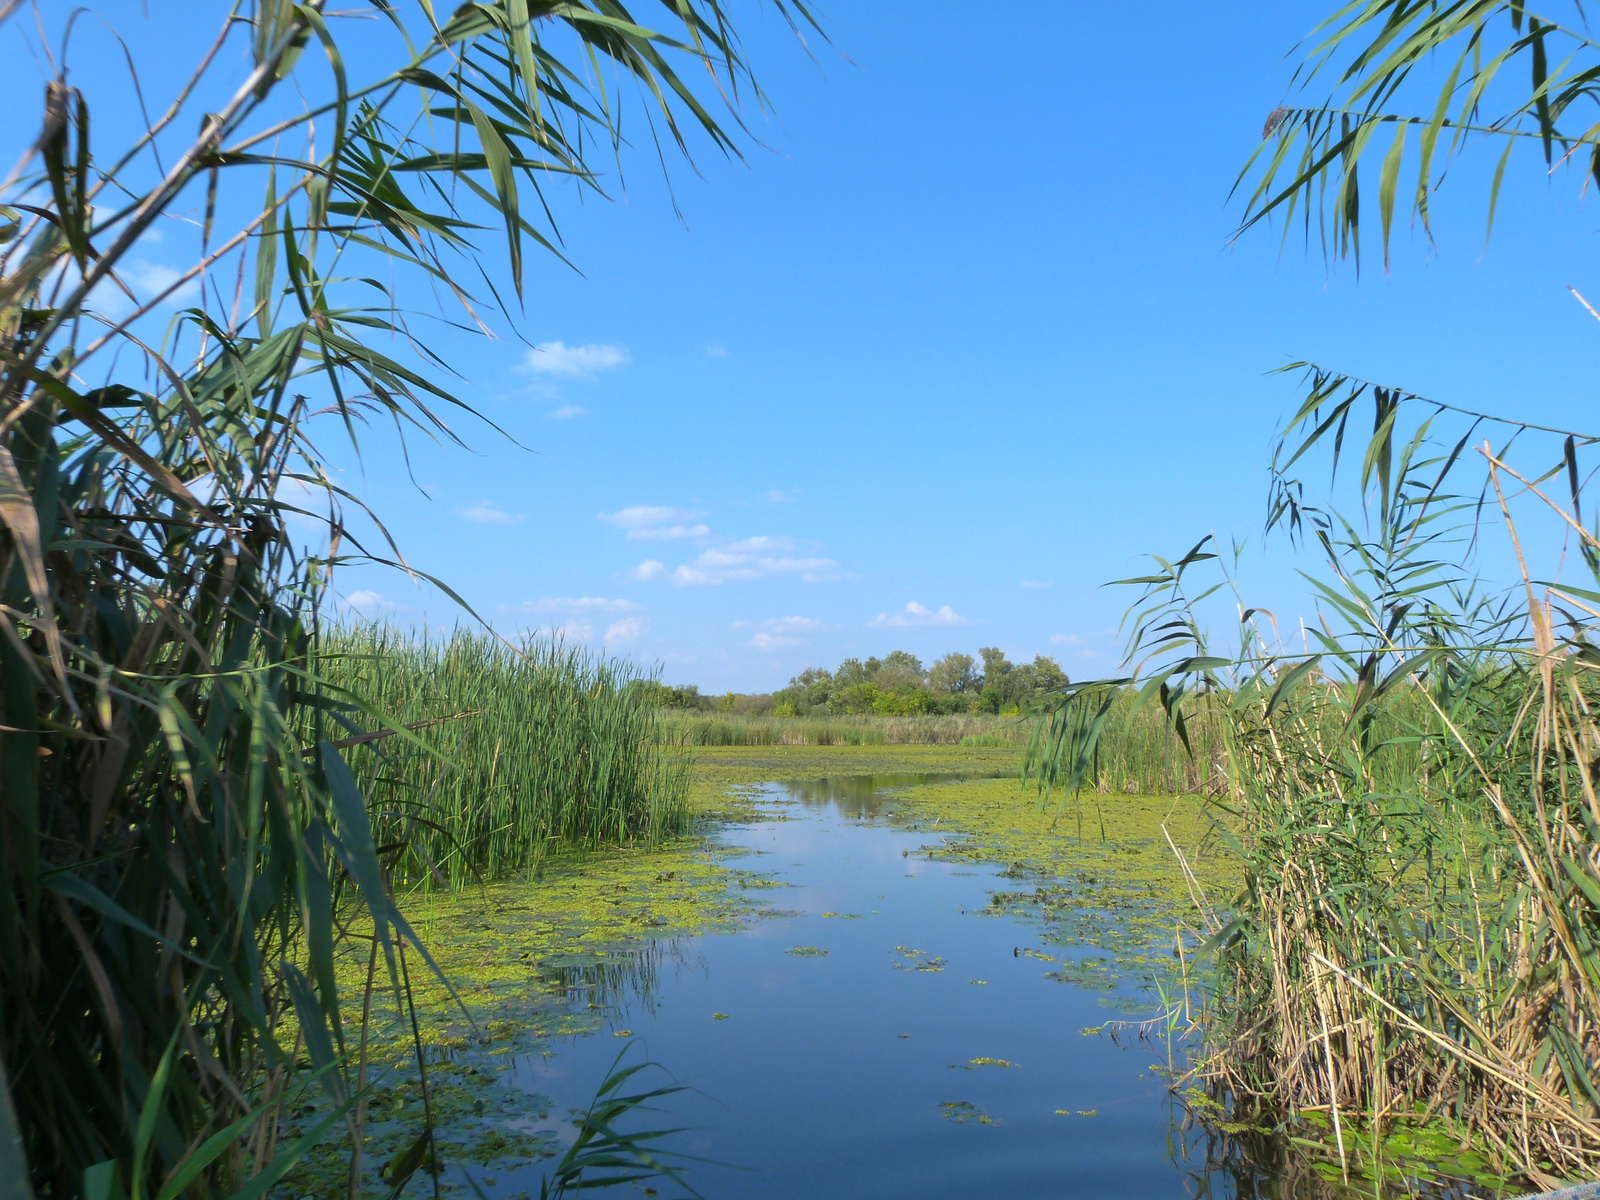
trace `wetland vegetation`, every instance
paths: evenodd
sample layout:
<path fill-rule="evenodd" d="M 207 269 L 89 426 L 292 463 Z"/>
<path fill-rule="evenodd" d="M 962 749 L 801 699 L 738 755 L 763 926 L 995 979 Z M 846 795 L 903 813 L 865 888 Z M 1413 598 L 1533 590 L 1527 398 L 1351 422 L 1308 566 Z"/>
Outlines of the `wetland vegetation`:
<path fill-rule="evenodd" d="M 442 642 L 334 625 L 325 615 L 335 568 L 353 559 L 405 567 L 381 531 L 358 544 L 311 427 L 377 416 L 448 439 L 455 392 L 375 348 L 374 333 L 418 345 L 388 298 L 369 308 L 345 256 L 441 286 L 477 322 L 460 284 L 486 219 L 503 232 L 511 288 L 521 295 L 524 246 L 553 244 L 529 218 L 553 175 L 598 191 L 589 148 L 622 144 L 611 97 L 586 92 L 570 62 L 604 60 L 643 88 L 664 144 L 686 149 L 686 127 L 737 153 L 707 103 L 753 87 L 720 3 L 669 5 L 681 41 L 647 31 L 616 5 L 467 5 L 442 25 L 383 8 L 397 29 L 386 67 L 356 82 L 321 6 L 273 2 L 230 15 L 216 44 L 237 40 L 248 70 L 202 120 L 183 94 L 134 146 L 91 151 L 89 102 L 60 69 L 45 95 L 39 138 L 0 196 L 0 779 L 5 795 L 0 927 L 0 1191 L 55 1200 L 395 1196 L 476 1164 L 455 1186 L 567 1189 L 677 1175 L 636 1110 L 669 1094 L 615 1064 L 558 1118 L 489 1087 L 500 1075 L 550 1082 L 555 1035 L 583 1056 L 659 995 L 673 941 L 736 928 L 759 970 L 822 1007 L 828 970 L 866 961 L 874 902 L 894 894 L 914 923 L 924 871 L 942 888 L 935 944 L 879 947 L 879 996 L 870 1061 L 895 1063 L 900 1012 L 956 1013 L 999 1041 L 993 996 L 1103 1010 L 1091 1033 L 1164 1041 L 1138 1100 L 1176 1084 L 1242 1190 L 1261 1171 L 1313 1189 L 1562 1183 L 1600 1170 L 1600 724 L 1600 537 L 1581 506 L 1596 437 L 1493 418 L 1306 365 L 1304 399 L 1274 455 L 1269 524 L 1325 557 L 1321 614 L 1295 652 L 1262 611 L 1240 602 L 1236 646 L 1209 636 L 1207 600 L 1239 585 L 1211 538 L 1133 581 L 1128 676 L 1072 682 L 1049 657 L 1014 666 L 995 648 L 925 664 L 905 651 L 805 672 L 770 697 L 708 703 L 577 651 L 463 633 Z M 1375 201 L 1387 240 L 1405 165 L 1419 171 L 1413 210 L 1425 224 L 1438 165 L 1473 139 L 1514 138 L 1600 166 L 1599 134 L 1561 124 L 1595 91 L 1594 42 L 1517 4 L 1425 5 L 1382 0 L 1343 10 L 1323 49 L 1349 59 L 1336 101 L 1272 114 L 1244 222 L 1317 213 L 1334 253 L 1360 252 L 1360 164 L 1386 135 Z M 918 1066 L 954 1095 L 918 1110 L 971 1135 L 1052 1141 L 997 1088 L 1044 1075 L 1008 1047 L 952 1044 Z M 206 194 L 203 238 L 193 270 L 121 316 L 94 309 L 129 250 L 181 196 Z M 853 909 L 785 909 L 790 881 L 758 856 L 811 854 L 794 813 L 815 809 L 820 837 L 867 839 L 861 866 L 817 856 Z M 1346 434 L 1371 423 L 1347 520 L 1308 483 L 1310 464 L 1347 472 Z M 1479 584 L 1467 552 L 1497 516 L 1521 582 L 1508 593 Z M 236 280 L 147 340 L 141 323 L 174 288 L 224 271 Z M 1413 64 L 1459 53 L 1436 104 L 1395 110 Z M 1533 83 L 1492 120 L 1480 111 L 1495 71 L 1515 61 Z M 760 1010 L 755 985 L 693 1027 L 731 1037 Z M 1584 583 L 1548 583 L 1523 549 L 1558 557 L 1565 538 Z M 760 831 L 734 866 L 706 838 L 714 824 Z M 1110 1125 L 1111 1105 L 1061 1096 L 1049 1115 Z M 326 538 L 307 552 L 289 526 L 311 514 Z M 1529 504 L 1559 532 L 1529 536 L 1515 505 Z M 1061 1039 L 1041 1020 L 1027 1043 L 1043 1059 Z M 250 190 L 249 214 L 227 227 L 234 181 Z M 703 98 L 673 64 L 710 69 Z M 1037 932 L 1003 953 L 992 930 Z M 811 1050 L 774 1026 L 766 1041 Z"/>

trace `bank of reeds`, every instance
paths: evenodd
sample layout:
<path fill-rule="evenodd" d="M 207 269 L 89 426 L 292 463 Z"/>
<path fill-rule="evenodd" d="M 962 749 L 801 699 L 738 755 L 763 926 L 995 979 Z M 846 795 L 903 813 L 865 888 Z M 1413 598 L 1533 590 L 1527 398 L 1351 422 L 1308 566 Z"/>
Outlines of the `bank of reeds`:
<path fill-rule="evenodd" d="M 892 716 L 858 715 L 788 717 L 689 713 L 663 709 L 661 737 L 677 746 L 860 745 L 927 744 L 998 748 L 1027 746 L 1033 729 L 1032 717 L 977 714 Z M 1198 717 L 1193 735 L 1202 752 L 1190 756 L 1160 711 L 1138 704 L 1136 692 L 1129 690 L 1115 698 L 1097 749 L 1101 765 L 1093 784 L 1099 791 L 1149 794 L 1202 792 L 1217 777 L 1220 748 L 1213 723 Z"/>
<path fill-rule="evenodd" d="M 1033 717 L 978 714 L 892 716 L 852 715 L 791 717 L 683 712 L 664 708 L 658 726 L 661 739 L 673 746 L 876 745 L 915 744 L 967 746 L 985 748 L 1026 747 L 1034 731 Z M 1115 692 L 1095 749 L 1099 764 L 1090 785 L 1098 791 L 1151 795 L 1200 793 L 1220 783 L 1224 753 L 1220 724 L 1195 704 L 1187 732 L 1195 752 L 1189 752 L 1160 709 L 1140 703 L 1136 689 L 1122 688 Z"/>
<path fill-rule="evenodd" d="M 980 714 L 887 716 L 855 715 L 788 717 L 726 713 L 692 713 L 664 709 L 660 733 L 666 742 L 678 746 L 861 745 L 909 744 L 959 744 L 965 738 L 979 736 L 1019 745 L 1026 741 L 1028 727 L 1021 718 Z"/>
<path fill-rule="evenodd" d="M 531 637 L 511 646 L 487 634 L 462 630 L 443 640 L 376 625 L 338 630 L 323 639 L 318 672 L 331 686 L 351 691 L 412 731 L 413 738 L 373 740 L 346 749 L 353 772 L 367 799 L 379 844 L 403 844 L 392 866 L 398 880 L 416 886 L 451 886 L 525 872 L 554 851 L 658 842 L 688 827 L 688 759 L 663 739 L 661 711 L 642 702 L 630 667 L 577 648 Z"/>
<path fill-rule="evenodd" d="M 1236 897 L 1195 897 L 1216 970 L 1205 1001 L 1205 1049 L 1195 1074 L 1232 1121 L 1268 1126 L 1311 1116 L 1344 1170 L 1366 1167 L 1397 1128 L 1429 1124 L 1431 1137 L 1469 1148 L 1490 1172 L 1551 1185 L 1600 1173 L 1600 641 L 1600 591 L 1523 582 L 1507 594 L 1480 594 L 1461 568 L 1458 548 L 1488 537 L 1474 494 L 1456 501 L 1445 487 L 1460 457 L 1429 457 L 1424 435 L 1403 448 L 1391 433 L 1401 399 L 1379 391 L 1375 441 L 1367 450 L 1370 520 L 1361 528 L 1305 506 L 1295 481 L 1279 478 L 1280 516 L 1312 527 L 1329 564 L 1318 625 L 1301 654 L 1285 649 L 1262 613 L 1242 608 L 1240 650 L 1220 656 L 1210 646 L 1195 597 L 1216 593 L 1195 578 L 1217 562 L 1208 541 L 1136 582 L 1144 592 L 1131 614 L 1130 658 L 1153 654 L 1137 685 L 1146 708 L 1220 767 L 1211 796 L 1223 836 L 1240 854 L 1244 887 Z M 1097 783 L 1097 751 L 1130 692 L 1127 679 L 1076 684 L 1040 725 L 1026 760 L 1041 784 L 1068 791 Z M 1308 445 L 1370 391 L 1364 384 L 1318 376 L 1305 413 Z M 1482 488 L 1518 563 L 1522 556 L 1507 491 L 1527 485 L 1484 445 Z M 1579 561 L 1600 576 L 1600 542 L 1579 520 L 1577 446 L 1564 445 L 1574 496 L 1564 511 L 1540 495 L 1537 502 L 1580 541 Z"/>

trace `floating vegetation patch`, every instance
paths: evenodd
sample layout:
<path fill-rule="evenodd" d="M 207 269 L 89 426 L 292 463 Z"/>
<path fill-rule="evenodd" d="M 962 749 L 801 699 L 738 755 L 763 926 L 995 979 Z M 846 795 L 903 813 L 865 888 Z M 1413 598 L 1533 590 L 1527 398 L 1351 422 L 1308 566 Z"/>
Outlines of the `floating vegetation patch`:
<path fill-rule="evenodd" d="M 1104 991 L 1114 990 L 1119 985 L 1114 960 L 1098 957 L 1086 957 L 1075 961 L 1068 961 L 1056 970 L 1045 973 L 1043 977 L 1053 981 L 1067 983 L 1086 989 Z"/>
<path fill-rule="evenodd" d="M 826 957 L 830 951 L 821 948 L 809 946 L 796 946 L 788 949 L 787 954 L 799 957 Z"/>
<path fill-rule="evenodd" d="M 928 957 L 924 951 L 904 946 L 897 946 L 895 952 L 901 958 L 893 960 L 891 964 L 894 969 L 933 972 L 944 971 L 948 961 L 942 957 Z"/>
<path fill-rule="evenodd" d="M 862 914 L 854 913 L 845 913 L 829 911 L 821 914 L 823 918 L 837 918 L 849 920 L 854 920 L 863 919 Z"/>
<path fill-rule="evenodd" d="M 1189 953 L 1201 943 L 1199 918 L 1183 869 L 1167 838 L 1181 850 L 1198 886 L 1214 902 L 1237 889 L 1236 865 L 1213 836 L 1212 826 L 1197 800 L 1188 797 L 1088 796 L 1042 807 L 1035 793 L 1023 790 L 1015 779 L 980 778 L 910 787 L 900 794 L 902 825 L 926 827 L 936 822 L 943 834 L 919 853 L 934 861 L 1007 864 L 1000 877 L 1033 884 L 1028 888 L 996 891 L 982 913 L 1039 922 L 1046 945 L 1099 950 L 1101 957 L 1067 964 L 1049 977 L 1102 993 L 1102 1003 L 1117 1010 L 1145 1011 L 1157 1003 L 1158 985 L 1170 988 Z M 1042 949 L 1016 947 L 1015 953 L 1049 962 L 1064 961 Z M 1183 962 L 1173 956 L 1179 930 L 1186 934 Z M 1122 985 L 1143 985 L 1140 995 Z"/>
<path fill-rule="evenodd" d="M 960 1124 L 970 1124 L 993 1125 L 997 1123 L 991 1115 L 968 1101 L 949 1101 L 941 1104 L 940 1109 L 945 1118 Z"/>
<path fill-rule="evenodd" d="M 720 866 L 697 838 L 654 852 L 620 851 L 548 861 L 540 879 L 407 897 L 402 905 L 471 1014 L 471 1022 L 431 973 L 411 968 L 443 1185 L 450 1186 L 460 1165 L 491 1173 L 503 1183 L 563 1149 L 560 1136 L 540 1126 L 549 1119 L 549 1098 L 507 1085 L 519 1058 L 554 1059 L 548 1038 L 602 1033 L 624 1003 L 651 1009 L 662 969 L 675 955 L 673 939 L 712 929 L 736 929 L 764 910 L 738 886 L 747 877 Z M 410 1024 L 383 985 L 380 958 L 368 1068 L 372 1088 L 365 1109 L 358 1195 L 376 1200 L 393 1190 L 383 1168 L 404 1172 L 423 1124 L 424 1102 L 416 1077 Z M 332 1143 L 315 1149 L 283 1183 L 284 1196 L 343 1196 L 349 1194 L 349 1149 Z M 331 1111 L 313 1102 L 286 1113 L 280 1136 L 297 1139 Z M 341 994 L 361 996 L 369 963 L 365 952 L 339 959 Z M 625 1028 L 611 1031 L 620 1039 L 631 1035 Z"/>

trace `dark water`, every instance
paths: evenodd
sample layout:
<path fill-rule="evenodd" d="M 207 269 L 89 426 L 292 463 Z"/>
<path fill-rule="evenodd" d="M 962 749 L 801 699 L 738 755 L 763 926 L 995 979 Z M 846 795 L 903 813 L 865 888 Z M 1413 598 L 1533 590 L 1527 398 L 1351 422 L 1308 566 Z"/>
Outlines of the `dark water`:
<path fill-rule="evenodd" d="M 1037 944 L 1038 930 L 1019 920 L 984 913 L 991 891 L 1015 885 L 992 869 L 928 861 L 917 852 L 940 835 L 926 825 L 911 832 L 871 818 L 893 799 L 884 789 L 929 780 L 909 777 L 772 786 L 768 791 L 786 817 L 728 830 L 729 864 L 786 884 L 762 897 L 789 915 L 759 919 L 748 929 L 658 945 L 622 966 L 574 974 L 573 1004 L 605 1003 L 608 1026 L 600 1035 L 546 1040 L 549 1052 L 516 1056 L 503 1085 L 550 1100 L 548 1129 L 563 1126 L 554 1117 L 585 1105 L 626 1039 L 638 1061 L 648 1057 L 690 1090 L 665 1100 L 657 1123 L 686 1128 L 669 1143 L 677 1151 L 726 1165 L 695 1164 L 687 1177 L 708 1200 L 885 1197 L 1123 1197 L 1131 1200 L 1236 1194 L 1228 1179 L 1206 1179 L 1178 1130 L 1163 1077 L 1167 1049 L 1159 1043 L 1123 1046 L 1079 1031 L 1125 1014 L 1107 1011 L 1106 996 L 1043 977 L 1053 964 L 1018 953 Z M 498 1178 L 501 1192 L 527 1186 L 539 1172 L 526 1179 Z M 826 956 L 789 954 L 796 947 L 827 951 Z M 1072 948 L 1049 947 L 1056 958 L 1072 958 Z M 1016 1065 L 973 1064 L 982 1057 Z"/>

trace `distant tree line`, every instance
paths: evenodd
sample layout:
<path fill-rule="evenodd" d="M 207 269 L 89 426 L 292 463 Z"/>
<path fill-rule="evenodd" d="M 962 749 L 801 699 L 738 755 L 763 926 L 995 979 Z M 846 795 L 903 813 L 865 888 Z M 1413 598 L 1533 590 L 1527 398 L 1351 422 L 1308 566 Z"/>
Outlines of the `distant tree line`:
<path fill-rule="evenodd" d="M 672 686 L 656 681 L 637 681 L 633 686 L 656 706 L 681 710 L 724 711 L 785 716 L 860 714 L 891 715 L 1019 712 L 1037 698 L 1070 682 L 1067 675 L 1055 658 L 1038 654 L 1031 663 L 1013 664 L 999 648 L 981 647 L 978 658 L 959 652 L 948 653 L 927 667 L 912 653 L 898 649 L 880 658 L 847 658 L 833 670 L 811 667 L 792 678 L 786 688 L 764 695 L 702 696 L 697 686 Z"/>

